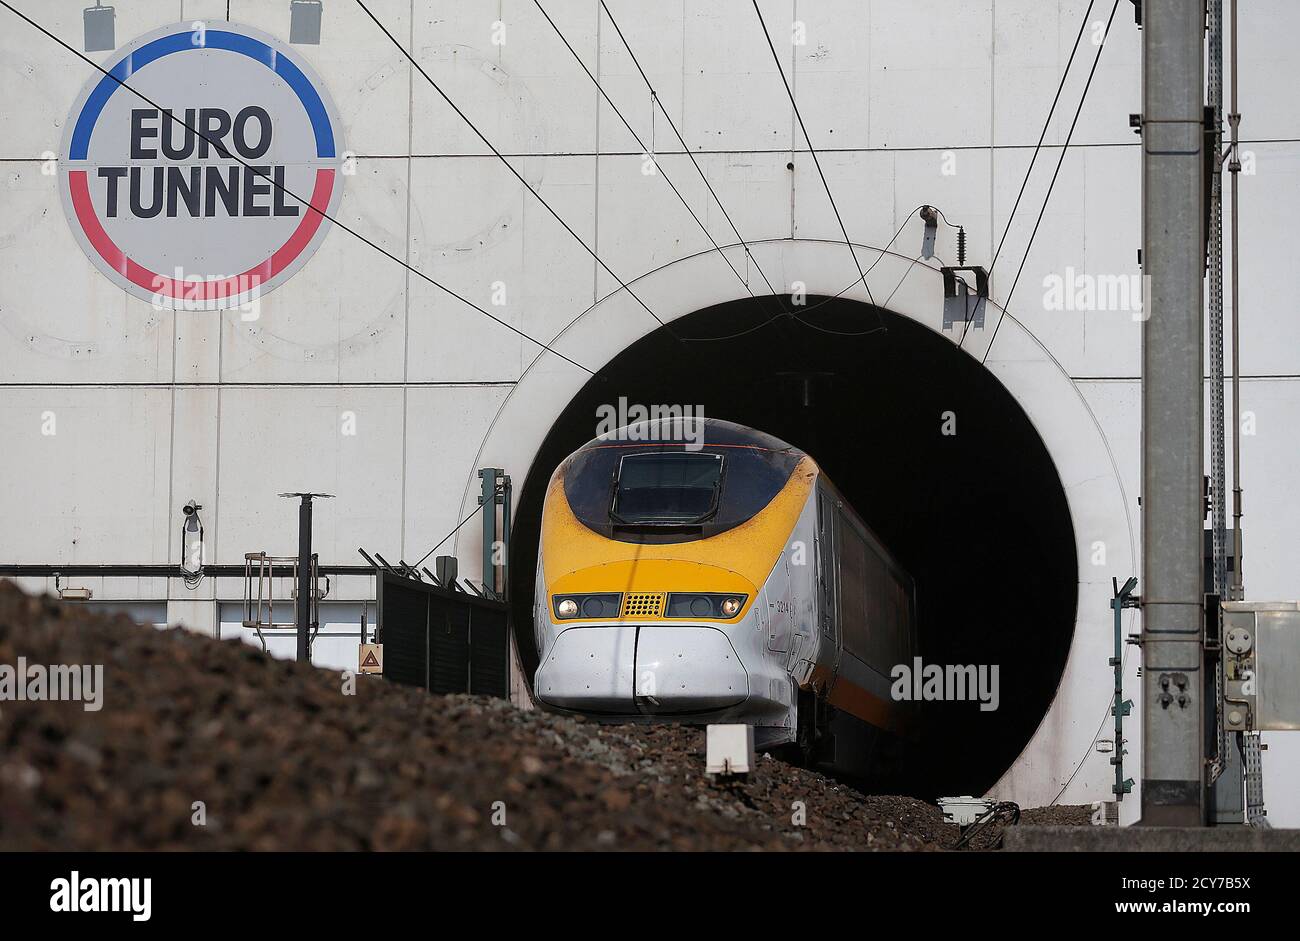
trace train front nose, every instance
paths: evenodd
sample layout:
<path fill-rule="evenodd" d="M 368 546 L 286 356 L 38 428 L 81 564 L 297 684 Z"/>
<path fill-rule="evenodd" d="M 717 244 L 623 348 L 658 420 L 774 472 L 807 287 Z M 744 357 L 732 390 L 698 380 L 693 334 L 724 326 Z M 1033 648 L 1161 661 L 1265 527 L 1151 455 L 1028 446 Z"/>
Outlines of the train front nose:
<path fill-rule="evenodd" d="M 621 624 L 571 626 L 560 633 L 536 675 L 536 691 L 541 701 L 560 708 L 614 714 L 688 714 L 720 710 L 742 703 L 749 695 L 749 679 L 745 668 L 725 632 L 709 625 Z"/>
<path fill-rule="evenodd" d="M 559 708 L 604 713 L 630 713 L 634 711 L 634 682 L 636 661 L 637 629 L 636 625 L 608 624 L 604 625 L 576 625 L 565 628 L 556 638 L 535 675 L 535 693 L 542 702 Z"/>
<path fill-rule="evenodd" d="M 683 626 L 653 625 L 640 628 L 636 654 L 636 692 L 640 711 L 651 713 L 686 713 L 719 710 L 743 702 L 748 696 L 748 675 L 726 634 L 716 628 L 698 625 Z"/>

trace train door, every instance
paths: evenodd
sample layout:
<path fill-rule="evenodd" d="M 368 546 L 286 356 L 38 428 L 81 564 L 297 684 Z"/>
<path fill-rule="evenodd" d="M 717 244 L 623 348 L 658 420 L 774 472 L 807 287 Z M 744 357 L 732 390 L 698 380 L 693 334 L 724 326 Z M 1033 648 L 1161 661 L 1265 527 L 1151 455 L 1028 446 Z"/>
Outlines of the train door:
<path fill-rule="evenodd" d="M 820 628 L 823 636 L 829 640 L 837 652 L 839 647 L 837 564 L 838 556 L 835 529 L 837 515 L 834 497 L 823 489 L 818 491 L 817 571 L 820 618 Z"/>

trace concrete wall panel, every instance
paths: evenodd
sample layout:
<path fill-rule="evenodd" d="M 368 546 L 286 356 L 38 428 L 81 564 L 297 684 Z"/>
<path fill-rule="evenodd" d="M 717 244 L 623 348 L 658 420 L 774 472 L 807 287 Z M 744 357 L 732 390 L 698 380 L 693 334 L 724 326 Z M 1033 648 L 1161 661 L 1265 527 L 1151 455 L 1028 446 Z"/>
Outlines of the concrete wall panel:
<path fill-rule="evenodd" d="M 242 564 L 245 552 L 264 550 L 276 556 L 297 554 L 297 501 L 278 497 L 281 492 L 310 491 L 334 494 L 336 498 L 317 502 L 313 540 L 322 560 L 364 564 L 355 553 L 358 546 L 396 546 L 401 534 L 402 475 L 387 470 L 403 464 L 402 393 L 400 388 L 318 387 L 232 387 L 221 390 L 218 468 L 222 526 L 216 561 Z"/>
<path fill-rule="evenodd" d="M 170 542 L 169 486 L 173 395 L 165 388 L 132 389 L 95 386 L 79 387 L 8 387 L 0 400 L 1 435 L 7 444 L 0 498 L 0 518 L 6 520 L 4 558 L 26 562 L 166 561 Z"/>

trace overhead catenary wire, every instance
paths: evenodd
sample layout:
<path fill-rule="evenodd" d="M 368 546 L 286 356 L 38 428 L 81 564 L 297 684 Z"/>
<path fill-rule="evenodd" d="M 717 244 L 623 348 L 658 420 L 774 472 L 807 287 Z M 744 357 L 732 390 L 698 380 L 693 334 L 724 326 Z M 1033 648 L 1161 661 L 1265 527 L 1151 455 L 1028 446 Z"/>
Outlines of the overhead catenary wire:
<path fill-rule="evenodd" d="M 726 209 L 684 138 L 667 110 L 630 44 L 623 33 L 605 0 L 600 0 L 600 5 L 614 29 L 621 43 L 627 52 L 644 83 L 651 94 L 653 103 L 663 115 L 669 126 L 682 148 L 683 153 L 688 156 L 705 186 L 748 256 L 754 263 L 756 269 L 767 285 L 775 298 L 779 296 L 771 281 L 753 256 L 749 244 L 744 238 L 731 216 Z M 720 337 L 690 337 L 684 338 L 689 342 L 715 342 L 723 340 L 733 339 L 750 334 L 774 322 L 784 316 L 790 316 L 797 321 L 815 330 L 843 335 L 865 335 L 883 330 L 883 324 L 873 330 L 856 332 L 849 334 L 839 331 L 826 330 L 803 319 L 807 314 L 851 290 L 857 283 L 861 282 L 867 290 L 869 298 L 871 294 L 870 289 L 865 280 L 867 274 L 879 263 L 905 226 L 907 221 L 905 218 L 903 225 L 896 230 L 888 243 L 872 264 L 864 272 L 859 263 L 854 250 L 855 265 L 859 273 L 859 278 L 848 286 L 840 291 L 832 298 L 828 298 L 803 311 L 796 311 L 792 308 L 787 308 L 770 316 L 761 323 L 739 332 Z M 946 225 L 952 226 L 940 210 L 940 215 Z M 534 0 L 534 3 L 540 7 L 539 0 Z M 809 149 L 812 154 L 811 142 L 809 141 Z M 822 179 L 824 186 L 826 182 L 823 174 Z M 827 187 L 828 197 L 830 194 L 829 187 Z M 839 216 L 837 208 L 836 210 L 837 219 Z M 843 225 L 841 220 L 841 227 L 843 232 Z M 807 139 L 806 129 L 804 135 Z M 815 153 L 813 153 L 814 159 L 816 161 Z M 847 240 L 847 233 L 844 234 Z M 874 298 L 871 299 L 874 305 Z M 605 96 L 607 101 L 609 96 Z M 923 208 L 918 206 L 917 209 Z"/>
<path fill-rule="evenodd" d="M 859 259 L 832 193 L 798 106 L 794 95 L 758 4 L 757 0 L 752 0 L 753 7 L 790 102 L 795 116 L 808 147 L 809 153 L 812 158 L 847 247 L 852 257 L 861 282 L 866 290 L 871 303 L 874 309 L 876 304 Z M 876 313 L 882 329 L 885 325 L 877 309 Z"/>
<path fill-rule="evenodd" d="M 753 326 L 732 334 L 714 337 L 686 337 L 687 342 L 715 342 L 733 339 L 750 334 L 769 325 L 782 317 L 788 316 L 813 329 L 823 329 L 803 319 L 809 314 L 841 298 L 859 283 L 861 279 L 855 279 L 839 291 L 796 313 L 793 308 L 779 312 Z M 888 242 L 879 252 L 876 258 L 864 272 L 868 275 L 882 261 L 908 224 L 926 204 L 922 204 L 913 208 L 895 230 Z M 867 331 L 859 331 L 849 335 L 866 335 L 880 331 L 880 326 Z M 951 227 L 957 228 L 944 217 L 943 221 Z M 916 263 L 917 259 L 912 259 L 912 264 Z M 942 218 L 942 212 L 936 209 Z"/>
<path fill-rule="evenodd" d="M 1009 214 L 1001 237 L 989 266 L 988 273 L 990 278 L 999 258 L 1029 181 L 1038 156 L 1042 148 L 1082 39 L 1087 28 L 1095 0 L 1090 0 L 1081 21 L 1078 32 L 1036 144 L 1015 200 Z M 958 345 L 959 350 L 963 346 L 973 318 L 969 318 L 965 323 Z"/>
<path fill-rule="evenodd" d="M 1120 0 L 1115 0 L 1090 70 L 1055 169 L 1042 203 L 1033 229 L 1031 233 L 1014 280 L 1004 302 L 992 335 L 981 360 L 981 366 L 986 362 L 1005 316 L 1028 258 L 1065 158 L 1069 150 L 1070 144 L 1099 63 L 1112 24 L 1118 8 Z"/>
<path fill-rule="evenodd" d="M 795 314 L 795 318 L 806 326 L 824 333 L 846 336 L 864 336 L 882 331 L 884 327 L 880 326 L 864 331 L 841 331 L 821 327 L 805 319 L 808 314 L 840 297 L 859 282 L 855 282 L 833 296 L 824 299 L 800 314 Z M 933 209 L 947 226 L 958 229 L 960 234 L 963 230 L 947 220 L 946 215 L 938 207 L 922 204 L 911 210 L 872 264 L 868 266 L 863 277 L 869 274 L 883 259 L 908 223 L 922 211 L 927 208 Z M 912 258 L 904 274 L 886 299 L 883 306 L 887 307 L 889 302 L 922 256 L 918 255 Z M 938 259 L 944 265 L 943 259 L 936 255 L 932 255 Z"/>
<path fill-rule="evenodd" d="M 462 528 L 465 524 L 479 514 L 488 503 L 480 503 L 472 512 L 458 522 L 455 527 L 442 538 L 415 563 L 411 568 L 418 569 L 421 565 L 430 555 L 444 544 Z"/>
<path fill-rule="evenodd" d="M 362 0 L 356 0 L 358 5 L 401 54 L 477 137 L 526 189 L 593 259 L 628 295 L 686 349 L 690 350 L 673 328 L 655 313 L 573 228 L 569 225 L 481 131 L 477 126 L 418 62 L 415 58 L 374 14 Z"/>
<path fill-rule="evenodd" d="M 315 207 L 311 203 L 231 151 L 230 156 L 244 168 L 305 207 L 403 267 L 409 272 L 545 351 L 593 376 L 594 372 L 542 341 L 502 319 L 398 257 L 329 213 Z M 0 4 L 46 37 L 73 54 L 102 74 L 114 80 L 118 85 L 161 113 L 165 110 L 150 97 L 116 76 L 4 0 L 0 0 Z M 174 115 L 172 120 L 220 153 L 222 149 L 219 142 Z"/>
<path fill-rule="evenodd" d="M 821 326 L 798 317 L 798 321 L 811 329 L 823 333 L 843 337 L 859 337 L 871 335 L 881 331 L 881 326 L 862 331 L 846 331 Z M 921 262 L 922 256 L 917 255 L 908 260 L 908 265 L 890 293 L 886 296 L 882 306 L 886 309 L 898 291 L 917 265 L 934 270 Z M 828 298 L 823 303 L 827 303 L 835 298 Z"/>
<path fill-rule="evenodd" d="M 681 203 L 750 296 L 754 294 L 744 276 L 740 273 L 686 199 L 657 160 L 654 149 L 653 132 L 651 143 L 647 145 L 608 95 L 598 79 L 592 73 L 557 25 L 538 0 L 534 0 L 534 4 L 569 52 L 595 86 L 599 93 L 654 165 L 655 169 Z M 657 101 L 657 96 L 651 87 L 652 103 L 651 117 L 653 123 L 654 105 Z M 745 249 L 748 255 L 748 245 Z"/>
<path fill-rule="evenodd" d="M 650 92 L 654 103 L 663 115 L 682 148 L 683 152 L 688 156 L 704 184 L 748 256 L 753 261 L 756 269 L 767 285 L 774 297 L 778 296 L 777 292 L 771 281 L 753 256 L 749 245 L 741 234 L 733 219 L 727 211 L 684 138 L 676 126 L 653 85 L 609 8 L 605 0 L 600 0 L 600 4 L 615 31 L 621 43 L 627 52 L 647 88 Z M 804 320 L 805 316 L 834 298 L 828 298 L 803 311 L 796 311 L 783 305 L 783 310 L 771 315 L 763 322 L 755 326 L 739 332 L 720 337 L 690 337 L 686 338 L 688 342 L 715 342 L 723 340 L 732 339 L 747 335 L 772 323 L 784 316 L 789 316 L 808 327 L 819 330 L 823 329 Z M 837 299 L 861 281 L 870 296 L 870 289 L 865 280 L 866 276 L 884 256 L 907 223 L 905 218 L 903 225 L 896 230 L 888 243 L 873 263 L 864 271 L 858 264 L 859 279 L 836 294 Z M 852 335 L 864 335 L 882 330 L 884 324 L 870 331 L 859 332 Z M 940 210 L 939 214 L 947 225 L 951 225 Z M 857 263 L 856 251 L 854 252 L 855 266 Z M 536 4 L 540 7 L 539 0 L 533 0 Z M 826 332 L 839 332 L 837 331 L 822 331 Z M 811 141 L 809 147 L 811 153 Z M 827 191 L 829 196 L 829 187 Z"/>
<path fill-rule="evenodd" d="M 1029 164 L 990 265 L 990 269 L 996 264 L 1006 240 L 1017 210 L 1026 190 L 1029 179 L 1038 156 L 1043 146 L 1046 134 L 1050 127 L 1053 116 L 1062 94 L 1083 36 L 1086 31 L 1095 0 L 1090 0 L 1082 18 L 1076 38 L 1038 140 L 1031 155 Z M 1102 44 L 1106 41 L 1103 35 Z"/>
<path fill-rule="evenodd" d="M 613 27 L 621 43 L 627 52 L 652 97 L 653 104 L 664 117 L 668 125 L 687 156 L 748 257 L 774 297 L 779 294 L 753 255 L 749 245 L 741 234 L 736 224 L 726 209 L 692 151 L 667 110 L 636 55 L 604 0 L 600 0 L 600 6 Z"/>
<path fill-rule="evenodd" d="M 719 342 L 738 338 L 755 332 L 784 317 L 792 315 L 786 311 L 781 311 L 765 319 L 759 323 L 734 333 L 715 337 L 689 337 L 683 338 L 688 342 Z M 840 298 L 855 287 L 859 283 L 857 279 L 854 280 L 831 296 L 826 296 L 821 300 L 807 308 L 805 313 L 814 311 Z M 867 269 L 867 273 L 887 255 L 889 249 L 914 215 L 922 207 L 918 206 L 910 213 L 902 225 L 897 229 L 884 249 L 878 250 L 880 253 L 874 263 Z M 587 311 L 570 321 L 559 333 L 562 334 L 576 323 Z M 909 260 L 909 270 L 917 264 L 920 259 L 914 258 Z M 877 328 L 869 332 L 876 332 Z M 894 291 L 898 290 L 896 285 Z"/>

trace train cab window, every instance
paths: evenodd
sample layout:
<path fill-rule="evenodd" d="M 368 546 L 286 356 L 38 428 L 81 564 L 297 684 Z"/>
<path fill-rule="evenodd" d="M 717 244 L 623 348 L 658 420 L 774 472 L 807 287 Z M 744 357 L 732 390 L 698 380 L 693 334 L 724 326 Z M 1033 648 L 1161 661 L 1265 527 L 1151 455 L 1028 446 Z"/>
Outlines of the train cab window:
<path fill-rule="evenodd" d="M 624 455 L 619 462 L 610 512 L 611 518 L 621 523 L 675 525 L 699 523 L 714 515 L 718 506 L 723 468 L 723 455 L 700 452 L 654 452 Z"/>

